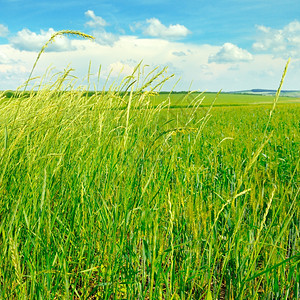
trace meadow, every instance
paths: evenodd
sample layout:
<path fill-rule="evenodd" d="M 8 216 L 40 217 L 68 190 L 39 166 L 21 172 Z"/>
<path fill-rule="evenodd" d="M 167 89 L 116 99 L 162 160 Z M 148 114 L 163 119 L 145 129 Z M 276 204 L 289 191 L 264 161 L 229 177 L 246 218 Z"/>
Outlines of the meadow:
<path fill-rule="evenodd" d="M 300 297 L 299 212 L 299 193 L 300 105 L 278 97 L 205 94 L 197 93 L 158 93 L 164 82 L 163 71 L 150 72 L 144 81 L 138 82 L 134 74 L 104 91 L 89 93 L 87 88 L 76 88 L 68 70 L 49 79 L 43 77 L 30 93 L 14 92 L 9 98 L 5 92 L 0 97 L 0 299 L 295 299 Z"/>
<path fill-rule="evenodd" d="M 184 92 L 180 92 L 172 93 L 172 100 L 171 107 L 174 108 L 179 107 L 184 108 L 188 108 L 193 101 L 194 98 L 199 97 L 204 97 L 201 103 L 201 107 L 208 107 L 213 104 L 214 107 L 225 106 L 242 106 L 265 105 L 272 105 L 274 101 L 274 96 L 253 95 L 249 94 L 245 94 L 223 93 L 222 92 L 217 96 L 217 93 L 209 92 L 194 92 L 190 93 Z M 300 104 L 300 97 L 295 97 L 281 96 L 278 100 L 277 105 L 288 104 Z M 157 105 L 166 99 L 168 95 L 165 91 L 155 96 L 152 100 L 153 105 Z M 215 102 L 216 96 L 217 100 Z"/>

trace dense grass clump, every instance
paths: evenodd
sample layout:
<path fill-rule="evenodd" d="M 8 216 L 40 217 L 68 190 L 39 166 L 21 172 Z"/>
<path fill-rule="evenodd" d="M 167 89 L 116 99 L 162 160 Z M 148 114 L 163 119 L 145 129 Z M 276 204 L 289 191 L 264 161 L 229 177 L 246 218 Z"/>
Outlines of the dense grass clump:
<path fill-rule="evenodd" d="M 295 299 L 300 296 L 299 247 L 299 187 L 300 105 L 263 106 L 239 107 L 201 107 L 201 97 L 194 99 L 185 109 L 172 108 L 172 94 L 163 102 L 152 105 L 157 82 L 163 72 L 149 74 L 146 82 L 137 84 L 134 77 L 125 78 L 120 86 L 114 86 L 107 92 L 97 92 L 90 96 L 83 90 L 76 90 L 66 72 L 47 84 L 41 83 L 36 92 L 0 99 L 0 298 L 7 299 L 262 299 Z"/>

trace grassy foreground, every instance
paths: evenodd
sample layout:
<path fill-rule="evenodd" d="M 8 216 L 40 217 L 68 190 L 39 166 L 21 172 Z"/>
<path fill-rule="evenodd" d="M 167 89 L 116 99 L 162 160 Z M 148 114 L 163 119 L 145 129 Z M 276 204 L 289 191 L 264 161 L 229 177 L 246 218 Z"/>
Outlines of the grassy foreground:
<path fill-rule="evenodd" d="M 149 82 L 135 88 L 131 78 L 125 79 L 124 86 L 133 91 L 126 96 L 115 87 L 106 93 L 96 93 L 91 97 L 73 88 L 66 74 L 61 74 L 54 83 L 41 84 L 38 92 L 25 97 L 2 98 L 0 105 L 0 299 L 295 299 L 300 296 L 299 247 L 299 193 L 300 105 L 267 106 L 199 108 L 201 97 L 196 98 L 186 109 L 171 108 L 172 95 L 153 107 L 153 93 L 144 91 L 161 75 L 150 74 Z"/>

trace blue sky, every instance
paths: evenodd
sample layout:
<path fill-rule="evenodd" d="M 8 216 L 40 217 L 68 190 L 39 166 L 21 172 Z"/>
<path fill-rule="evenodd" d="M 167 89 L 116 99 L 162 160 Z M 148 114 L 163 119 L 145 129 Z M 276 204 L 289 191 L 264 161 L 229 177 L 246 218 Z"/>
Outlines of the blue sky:
<path fill-rule="evenodd" d="M 284 89 L 300 89 L 300 0 L 270 1 L 249 0 L 185 1 L 130 0 L 126 1 L 101 0 L 88 2 L 73 0 L 58 1 L 52 0 L 27 1 L 15 0 L 0 0 L 0 90 L 15 89 L 25 81 L 38 52 L 42 45 L 57 31 L 65 29 L 78 30 L 96 36 L 95 42 L 64 37 L 48 49 L 39 62 L 35 75 L 42 75 L 49 65 L 57 70 L 63 70 L 68 64 L 75 69 L 74 74 L 79 78 L 85 78 L 90 60 L 95 73 L 100 64 L 102 68 L 103 82 L 112 68 L 111 79 L 117 78 L 119 74 L 128 75 L 141 60 L 151 68 L 158 66 L 168 66 L 170 74 L 175 73 L 176 79 L 181 78 L 176 90 L 187 90 L 192 85 L 192 89 L 215 91 L 221 89 L 226 91 L 256 88 L 277 88 L 283 68 L 288 57 L 292 59 Z M 174 82 L 170 82 L 165 88 L 170 88 Z"/>

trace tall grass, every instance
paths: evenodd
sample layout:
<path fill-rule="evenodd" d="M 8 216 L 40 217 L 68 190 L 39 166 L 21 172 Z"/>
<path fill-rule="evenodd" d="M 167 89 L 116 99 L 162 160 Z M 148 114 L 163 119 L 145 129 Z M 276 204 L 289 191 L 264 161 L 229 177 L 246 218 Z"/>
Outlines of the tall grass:
<path fill-rule="evenodd" d="M 183 111 L 171 108 L 172 95 L 157 106 L 152 106 L 152 97 L 168 77 L 163 77 L 164 70 L 151 72 L 141 81 L 139 65 L 132 76 L 126 77 L 119 85 L 115 84 L 105 92 L 97 92 L 89 97 L 84 89 L 78 89 L 68 70 L 54 77 L 42 80 L 37 90 L 8 99 L 2 97 L 0 107 L 0 298 L 7 299 L 295 299 L 300 296 L 299 273 L 299 105 L 275 106 L 265 106 L 242 108 L 200 108 L 201 96 Z"/>

